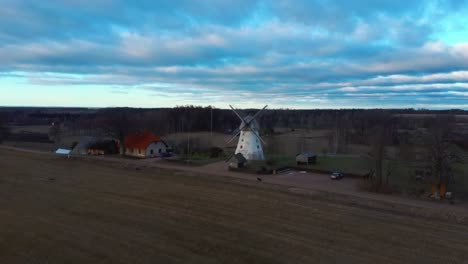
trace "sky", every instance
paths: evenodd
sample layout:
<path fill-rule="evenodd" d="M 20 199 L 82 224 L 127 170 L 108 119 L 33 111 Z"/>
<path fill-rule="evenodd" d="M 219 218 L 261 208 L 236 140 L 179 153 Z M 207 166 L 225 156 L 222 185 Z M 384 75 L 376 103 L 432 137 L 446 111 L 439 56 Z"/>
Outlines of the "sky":
<path fill-rule="evenodd" d="M 320 108 L 393 108 L 468 109 L 468 0 L 411 1 L 385 0 L 308 0 L 286 1 L 237 0 L 233 1 L 183 0 L 67 0 L 30 1 L 16 0 L 0 0 L 0 106 L 147 107 L 168 107 L 186 105 L 214 106 L 226 109 L 230 103 L 239 108 L 255 107 L 259 108 L 266 104 L 273 108 L 315 109 Z"/>

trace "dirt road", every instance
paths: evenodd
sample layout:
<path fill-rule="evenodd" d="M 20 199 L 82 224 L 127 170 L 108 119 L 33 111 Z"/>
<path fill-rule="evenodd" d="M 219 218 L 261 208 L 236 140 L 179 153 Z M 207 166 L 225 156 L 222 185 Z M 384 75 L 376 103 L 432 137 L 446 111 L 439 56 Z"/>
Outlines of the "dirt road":
<path fill-rule="evenodd" d="M 468 258 L 468 227 L 454 222 L 422 217 L 352 202 L 345 197 L 315 193 L 301 194 L 291 193 L 287 187 L 243 180 L 237 178 L 204 176 L 196 173 L 153 168 L 135 168 L 116 163 L 64 158 L 58 156 L 0 150 L 0 263 L 267 263 L 464 263 Z"/>

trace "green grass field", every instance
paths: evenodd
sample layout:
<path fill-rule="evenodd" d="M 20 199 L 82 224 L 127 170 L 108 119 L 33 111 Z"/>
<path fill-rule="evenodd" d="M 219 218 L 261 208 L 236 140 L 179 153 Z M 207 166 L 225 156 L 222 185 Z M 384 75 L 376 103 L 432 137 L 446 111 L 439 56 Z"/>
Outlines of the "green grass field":
<path fill-rule="evenodd" d="M 287 167 L 294 167 L 306 169 L 313 169 L 327 171 L 338 171 L 349 174 L 354 174 L 359 175 L 364 174 L 369 171 L 368 166 L 368 159 L 363 157 L 356 156 L 342 155 L 319 155 L 317 158 L 317 163 L 308 165 L 296 165 L 295 157 L 291 156 L 270 156 L 269 159 L 273 160 L 274 165 L 272 167 L 276 168 Z"/>
<path fill-rule="evenodd" d="M 267 166 L 265 161 L 253 165 L 257 167 L 265 166 L 271 169 L 286 167 L 294 167 L 300 169 L 307 169 L 322 170 L 326 172 L 331 171 L 339 171 L 346 174 L 363 175 L 369 172 L 373 161 L 366 157 L 343 155 L 318 155 L 316 164 L 306 165 L 296 165 L 295 158 L 290 156 L 270 156 L 270 159 L 274 161 L 274 166 Z M 429 192 L 431 186 L 430 182 L 421 183 L 415 180 L 414 170 L 416 169 L 415 164 L 407 162 L 385 160 L 383 170 L 384 178 L 388 170 L 387 167 L 392 167 L 392 171 L 389 177 L 389 184 L 395 187 L 396 190 L 407 193 L 418 193 L 423 189 Z M 468 193 L 468 163 L 454 164 L 454 176 L 455 180 L 453 184 L 449 186 L 451 190 L 463 196 Z"/>

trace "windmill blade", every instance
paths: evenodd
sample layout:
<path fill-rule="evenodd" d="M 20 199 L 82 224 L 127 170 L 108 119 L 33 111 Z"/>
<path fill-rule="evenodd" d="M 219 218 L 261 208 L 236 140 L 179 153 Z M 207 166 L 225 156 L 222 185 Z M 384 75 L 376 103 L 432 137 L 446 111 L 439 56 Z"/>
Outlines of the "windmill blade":
<path fill-rule="evenodd" d="M 264 107 L 253 116 L 250 122 L 260 115 L 260 113 L 264 111 L 268 106 L 269 105 L 265 105 Z"/>
<path fill-rule="evenodd" d="M 233 141 L 241 132 L 241 130 L 239 130 L 231 139 L 226 142 L 226 145 Z"/>
<path fill-rule="evenodd" d="M 230 105 L 229 105 L 232 110 L 241 120 L 241 121 L 245 122 L 244 118 L 242 118 L 242 116 Z"/>
<path fill-rule="evenodd" d="M 253 134 L 265 145 L 268 145 L 266 143 L 258 134 L 254 132 Z"/>
<path fill-rule="evenodd" d="M 227 162 L 236 154 L 234 153 L 230 155 L 225 161 L 226 162 Z"/>

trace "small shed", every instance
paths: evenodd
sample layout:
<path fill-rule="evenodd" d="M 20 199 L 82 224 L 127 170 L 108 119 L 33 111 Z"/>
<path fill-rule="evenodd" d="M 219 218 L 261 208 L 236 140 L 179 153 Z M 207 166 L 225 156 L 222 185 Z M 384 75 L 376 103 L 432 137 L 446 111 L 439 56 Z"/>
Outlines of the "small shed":
<path fill-rule="evenodd" d="M 237 153 L 231 158 L 231 162 L 229 163 L 229 167 L 232 168 L 242 168 L 246 164 L 247 160 L 241 153 Z"/>
<path fill-rule="evenodd" d="M 56 154 L 65 155 L 69 155 L 71 151 L 72 150 L 59 148 L 55 151 Z"/>
<path fill-rule="evenodd" d="M 317 157 L 315 153 L 311 152 L 302 152 L 304 153 L 297 154 L 296 157 L 296 164 L 299 165 L 305 165 L 316 164 L 316 159 Z"/>

